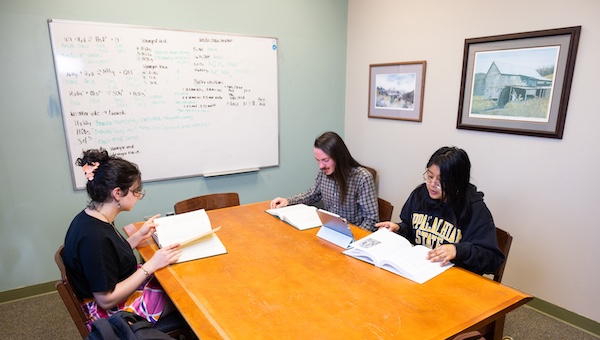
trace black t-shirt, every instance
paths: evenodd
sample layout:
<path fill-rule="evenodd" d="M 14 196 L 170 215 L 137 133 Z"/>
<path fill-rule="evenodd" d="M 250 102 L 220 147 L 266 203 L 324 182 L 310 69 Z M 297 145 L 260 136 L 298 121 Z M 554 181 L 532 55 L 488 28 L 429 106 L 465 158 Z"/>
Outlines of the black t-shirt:
<path fill-rule="evenodd" d="M 111 224 L 98 220 L 82 211 L 72 221 L 65 238 L 64 261 L 68 277 L 77 295 L 81 298 L 93 298 L 93 292 L 101 292 L 113 290 L 118 282 L 122 281 L 131 275 L 137 268 L 137 260 L 128 242 L 120 236 Z"/>

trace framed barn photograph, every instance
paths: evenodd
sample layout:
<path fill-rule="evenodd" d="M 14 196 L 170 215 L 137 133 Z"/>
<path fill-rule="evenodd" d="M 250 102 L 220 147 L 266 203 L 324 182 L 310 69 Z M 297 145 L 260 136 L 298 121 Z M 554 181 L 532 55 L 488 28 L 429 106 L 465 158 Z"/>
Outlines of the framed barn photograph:
<path fill-rule="evenodd" d="M 369 87 L 369 102 L 368 117 L 390 119 L 413 121 L 422 122 L 422 116 L 426 65 L 426 61 L 415 61 L 411 62 L 404 62 L 381 64 L 370 64 Z"/>
<path fill-rule="evenodd" d="M 465 40 L 462 77 L 459 102 L 457 128 L 465 129 L 562 139 L 581 26 L 468 39 Z"/>

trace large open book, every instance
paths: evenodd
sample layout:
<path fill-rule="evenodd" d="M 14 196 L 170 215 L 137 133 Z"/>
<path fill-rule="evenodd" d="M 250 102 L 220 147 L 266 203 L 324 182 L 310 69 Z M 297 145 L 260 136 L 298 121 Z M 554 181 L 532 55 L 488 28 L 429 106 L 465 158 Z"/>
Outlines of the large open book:
<path fill-rule="evenodd" d="M 317 213 L 317 208 L 313 206 L 309 206 L 304 204 L 295 204 L 297 205 L 292 205 L 281 208 L 269 209 L 265 212 L 277 217 L 296 228 L 302 230 L 318 227 L 322 225 Z"/>
<path fill-rule="evenodd" d="M 430 249 L 422 245 L 417 245 L 413 246 L 406 238 L 387 229 L 383 228 L 351 244 L 349 249 L 345 250 L 343 253 L 372 264 L 421 284 L 450 268 L 454 264 L 450 263 L 443 266 L 440 265 L 441 262 L 432 262 L 426 259 L 427 254 Z"/>
<path fill-rule="evenodd" d="M 223 244 L 215 233 L 220 227 L 212 229 L 210 221 L 204 209 L 186 213 L 163 217 L 156 218 L 155 223 L 157 224 L 156 231 L 152 236 L 159 247 L 166 246 L 175 243 L 180 243 L 182 252 L 180 257 L 177 263 L 184 262 L 197 259 L 226 253 L 227 252 Z"/>

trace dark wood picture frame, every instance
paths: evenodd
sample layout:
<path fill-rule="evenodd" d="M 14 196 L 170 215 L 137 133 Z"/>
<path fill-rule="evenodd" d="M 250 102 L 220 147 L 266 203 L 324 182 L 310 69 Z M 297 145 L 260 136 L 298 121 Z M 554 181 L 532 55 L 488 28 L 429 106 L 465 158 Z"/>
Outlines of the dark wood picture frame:
<path fill-rule="evenodd" d="M 581 26 L 570 27 L 467 39 L 465 41 L 463 64 L 457 123 L 457 129 L 463 129 L 562 139 L 581 28 Z"/>
<path fill-rule="evenodd" d="M 368 117 L 422 122 L 424 92 L 426 65 L 426 61 L 412 61 L 410 62 L 402 62 L 379 64 L 371 64 L 369 75 L 369 102 Z"/>

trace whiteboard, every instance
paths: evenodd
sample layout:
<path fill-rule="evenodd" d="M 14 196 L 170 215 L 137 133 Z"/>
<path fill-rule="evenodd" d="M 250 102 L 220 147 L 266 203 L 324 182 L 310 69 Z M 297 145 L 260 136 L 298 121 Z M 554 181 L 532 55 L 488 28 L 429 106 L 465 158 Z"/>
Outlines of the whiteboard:
<path fill-rule="evenodd" d="M 61 20 L 49 20 L 49 29 L 74 188 L 85 188 L 86 180 L 81 169 L 74 164 L 84 150 L 101 147 L 138 165 L 145 181 L 151 181 L 203 175 L 207 176 L 258 170 L 262 167 L 275 166 L 279 164 L 277 39 L 209 32 L 178 30 L 114 24 Z"/>

